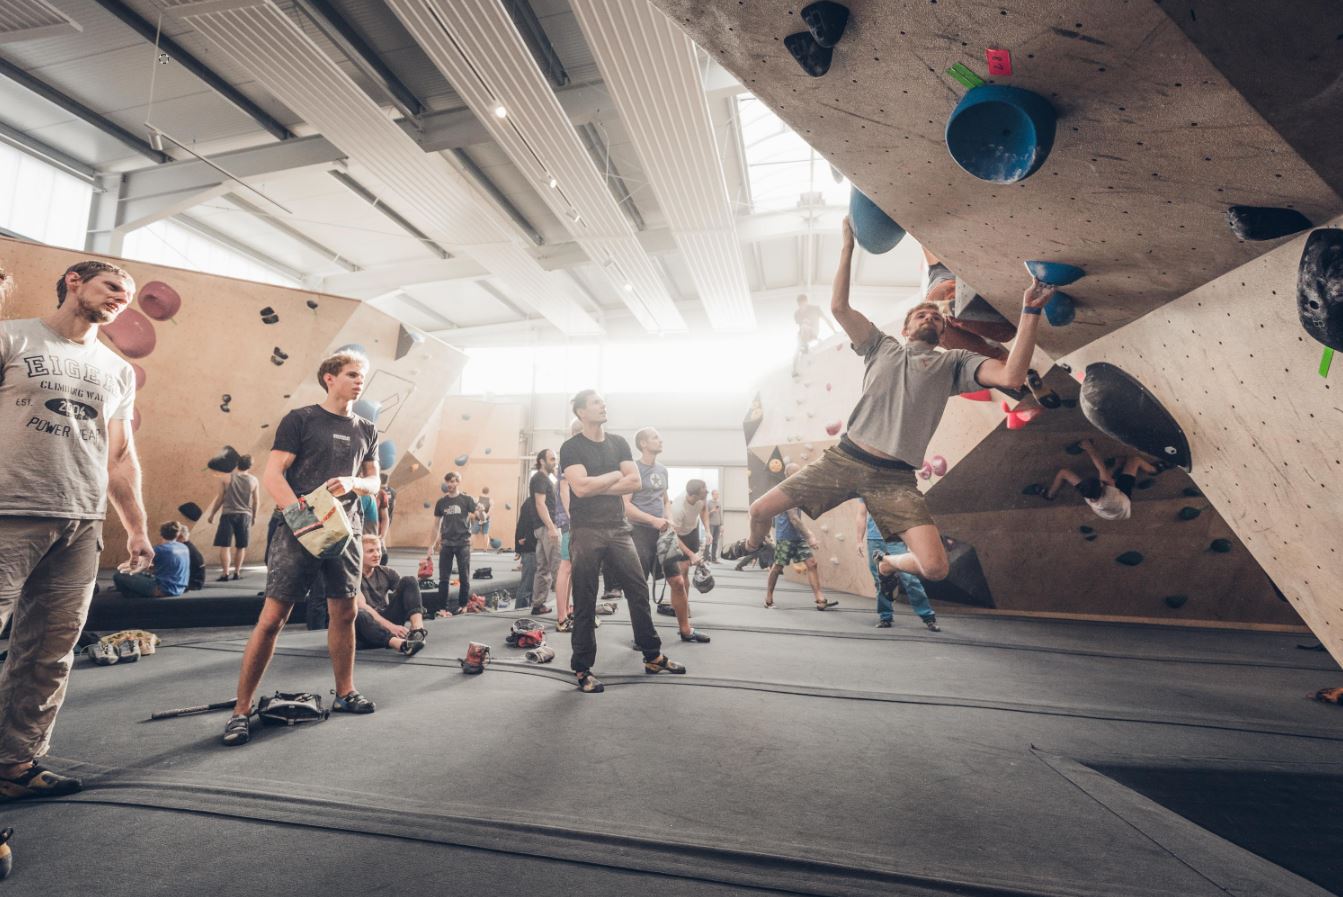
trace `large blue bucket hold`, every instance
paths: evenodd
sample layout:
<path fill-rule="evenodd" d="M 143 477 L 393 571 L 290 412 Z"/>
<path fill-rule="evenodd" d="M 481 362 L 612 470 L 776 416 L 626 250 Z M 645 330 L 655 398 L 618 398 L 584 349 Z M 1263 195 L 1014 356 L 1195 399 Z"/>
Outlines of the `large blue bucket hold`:
<path fill-rule="evenodd" d="M 894 248 L 905 235 L 906 231 L 856 187 L 851 187 L 849 218 L 857 243 L 866 251 L 873 254 L 882 254 Z"/>
<path fill-rule="evenodd" d="M 1024 89 L 999 85 L 983 85 L 969 91 L 952 112 L 946 127 L 946 143 L 951 156 L 964 170 L 980 179 L 996 183 L 1014 183 L 1024 179 L 1039 169 L 1049 155 L 1055 135 L 1056 113 L 1051 104 L 1038 94 Z"/>

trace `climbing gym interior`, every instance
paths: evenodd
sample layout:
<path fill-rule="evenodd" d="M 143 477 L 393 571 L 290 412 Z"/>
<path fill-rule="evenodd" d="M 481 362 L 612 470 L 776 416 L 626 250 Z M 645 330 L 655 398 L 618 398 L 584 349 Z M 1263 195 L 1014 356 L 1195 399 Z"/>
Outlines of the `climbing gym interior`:
<path fill-rule="evenodd" d="M 1343 895 L 1343 544 L 1343 238 L 1343 6 L 1318 0 L 122 0 L 0 0 L 0 896 L 282 888 L 293 894 L 470 893 L 1294 897 Z"/>

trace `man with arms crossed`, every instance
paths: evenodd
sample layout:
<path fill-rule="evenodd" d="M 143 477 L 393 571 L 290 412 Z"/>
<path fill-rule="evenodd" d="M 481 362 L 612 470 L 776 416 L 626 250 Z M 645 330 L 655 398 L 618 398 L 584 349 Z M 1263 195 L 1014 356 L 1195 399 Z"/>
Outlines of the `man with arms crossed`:
<path fill-rule="evenodd" d="M 57 283 L 57 309 L 47 317 L 0 322 L 0 629 L 13 617 L 8 656 L 0 673 L 0 800 L 72 794 L 80 790 L 81 781 L 45 769 L 39 762 L 47 753 L 56 716 L 64 700 L 75 644 L 86 620 L 98 567 L 103 522 L 109 498 L 128 534 L 127 547 L 133 570 L 145 567 L 153 557 L 141 495 L 141 476 L 132 435 L 134 376 L 131 366 L 97 340 L 98 326 L 112 323 L 131 302 L 136 286 L 127 271 L 102 261 L 84 261 L 70 267 Z M 0 281 L 0 301 L 7 291 Z"/>
<path fill-rule="evenodd" d="M 661 654 L 661 641 L 653 624 L 646 581 L 630 532 L 622 497 L 639 490 L 642 482 L 625 438 L 604 432 L 607 415 L 604 399 L 590 388 L 575 395 L 571 408 L 582 423 L 581 431 L 566 441 L 560 449 L 560 465 L 570 489 L 570 516 L 574 622 L 571 666 L 583 693 L 599 693 L 605 689 L 591 672 L 596 656 L 596 604 L 599 575 L 609 584 L 622 587 L 628 603 L 636 644 L 643 655 L 646 674 L 685 673 L 686 668 Z"/>
<path fill-rule="evenodd" d="M 947 324 L 934 305 L 922 302 L 907 314 L 902 332 L 905 344 L 882 332 L 849 304 L 849 283 L 854 241 L 851 225 L 845 219 L 841 255 L 833 289 L 831 311 L 865 361 L 864 389 L 839 444 L 754 502 L 750 510 L 751 534 L 728 548 L 722 556 L 730 561 L 760 551 L 773 516 L 796 507 L 814 519 L 850 498 L 863 497 L 884 539 L 904 541 L 910 552 L 898 556 L 884 555 L 876 563 L 881 576 L 903 571 L 933 581 L 946 578 L 950 566 L 942 537 L 916 484 L 915 473 L 951 396 L 988 387 L 1021 388 L 1027 376 L 1042 310 L 1054 290 L 1033 280 L 1023 295 L 1023 311 L 1015 342 L 1006 360 L 990 359 L 963 349 L 935 351 Z"/>
<path fill-rule="evenodd" d="M 249 739 L 253 696 L 274 652 L 275 643 L 295 603 L 307 596 L 314 578 L 321 574 L 329 617 L 328 648 L 336 684 L 335 712 L 374 713 L 375 705 L 354 689 L 356 599 L 360 591 L 362 515 L 359 496 L 376 494 L 380 487 L 375 424 L 353 413 L 353 405 L 361 393 L 369 361 L 361 354 L 342 350 L 322 361 L 316 377 L 327 393 L 324 402 L 289 411 L 279 425 L 262 481 L 276 503 L 277 514 L 298 504 L 302 496 L 324 487 L 342 503 L 351 525 L 352 538 L 339 556 L 322 560 L 307 551 L 285 520 L 276 525 L 269 550 L 265 604 L 244 651 L 235 707 L 223 735 L 224 745 L 244 745 Z"/>

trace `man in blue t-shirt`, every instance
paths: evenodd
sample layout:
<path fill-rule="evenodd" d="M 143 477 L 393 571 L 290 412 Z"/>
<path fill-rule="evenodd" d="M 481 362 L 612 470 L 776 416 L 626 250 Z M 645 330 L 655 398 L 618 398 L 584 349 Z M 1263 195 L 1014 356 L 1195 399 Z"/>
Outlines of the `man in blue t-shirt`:
<path fill-rule="evenodd" d="M 893 624 L 895 595 L 903 590 L 913 611 L 918 615 L 929 631 L 942 632 L 922 581 L 918 576 L 898 571 L 892 575 L 884 575 L 879 572 L 875 558 L 877 551 L 883 555 L 898 556 L 910 551 L 904 542 L 897 539 L 884 540 L 874 519 L 867 511 L 866 505 L 860 499 L 860 531 L 864 531 L 868 549 L 865 553 L 877 592 L 877 607 L 879 618 L 875 628 L 891 628 Z"/>
<path fill-rule="evenodd" d="M 135 573 L 116 572 L 113 577 L 114 584 L 124 597 L 174 597 L 185 593 L 189 578 L 190 553 L 186 545 L 177 540 L 181 530 L 181 525 L 174 521 L 162 524 L 160 534 L 165 541 L 153 547 L 154 558 L 151 570 Z"/>
<path fill-rule="evenodd" d="M 803 522 L 801 513 L 795 508 L 790 508 L 774 517 L 775 541 L 775 558 L 769 572 L 765 607 L 774 608 L 773 593 L 778 579 L 785 567 L 795 564 L 804 564 L 809 583 L 812 589 L 817 610 L 823 611 L 839 604 L 837 600 L 827 600 L 822 593 L 817 563 L 812 550 L 819 548 L 819 543 Z M 796 463 L 790 463 L 785 470 L 785 476 L 793 476 L 801 467 Z"/>

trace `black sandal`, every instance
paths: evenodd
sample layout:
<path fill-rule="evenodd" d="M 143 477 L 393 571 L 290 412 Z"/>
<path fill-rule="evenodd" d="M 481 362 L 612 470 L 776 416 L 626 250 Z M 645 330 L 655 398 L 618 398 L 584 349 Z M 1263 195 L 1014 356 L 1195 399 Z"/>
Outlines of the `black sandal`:
<path fill-rule="evenodd" d="M 838 600 L 828 599 L 821 603 L 816 603 L 815 606 L 818 611 L 824 611 L 831 607 L 838 606 L 839 604 Z"/>
<path fill-rule="evenodd" d="M 233 715 L 226 724 L 222 738 L 222 743 L 227 746 L 238 746 L 246 744 L 250 739 L 250 715 Z"/>
<path fill-rule="evenodd" d="M 577 686 L 581 692 L 588 694 L 600 693 L 604 691 L 604 685 L 589 671 L 584 671 L 576 674 L 577 678 Z"/>

